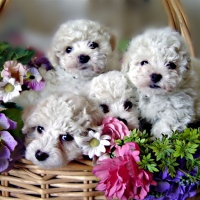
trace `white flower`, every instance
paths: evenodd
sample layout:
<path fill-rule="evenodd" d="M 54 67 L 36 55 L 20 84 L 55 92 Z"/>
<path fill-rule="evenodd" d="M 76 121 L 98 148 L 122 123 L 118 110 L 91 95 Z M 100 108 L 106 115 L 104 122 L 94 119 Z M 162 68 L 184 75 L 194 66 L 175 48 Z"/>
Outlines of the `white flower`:
<path fill-rule="evenodd" d="M 79 146 L 80 145 L 82 148 L 83 154 L 87 155 L 90 157 L 88 158 L 93 158 L 94 156 L 95 155 L 99 157 L 101 154 L 106 152 L 106 150 L 105 146 L 109 146 L 110 144 L 111 143 L 107 140 L 111 139 L 111 137 L 107 135 L 101 135 L 101 133 L 97 132 L 95 132 L 91 130 L 86 137 L 78 138 L 75 139 Z"/>
<path fill-rule="evenodd" d="M 0 100 L 4 100 L 2 101 L 6 102 L 10 101 L 13 98 L 21 94 L 20 93 L 19 91 L 23 90 L 21 89 L 21 85 L 17 82 L 16 82 L 14 78 L 12 78 L 4 77 L 2 81 L 0 83 Z"/>

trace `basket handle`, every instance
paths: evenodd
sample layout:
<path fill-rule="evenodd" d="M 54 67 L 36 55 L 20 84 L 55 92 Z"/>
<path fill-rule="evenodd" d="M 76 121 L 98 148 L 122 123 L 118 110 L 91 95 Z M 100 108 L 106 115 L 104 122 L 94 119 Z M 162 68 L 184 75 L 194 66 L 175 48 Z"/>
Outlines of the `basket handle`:
<path fill-rule="evenodd" d="M 189 26 L 184 10 L 180 1 L 181 0 L 163 0 L 163 3 L 166 9 L 168 15 L 169 25 L 171 27 L 176 30 L 180 32 L 188 44 L 191 55 L 195 57 L 195 54 L 193 46 L 191 39 L 191 35 L 190 33 Z"/>

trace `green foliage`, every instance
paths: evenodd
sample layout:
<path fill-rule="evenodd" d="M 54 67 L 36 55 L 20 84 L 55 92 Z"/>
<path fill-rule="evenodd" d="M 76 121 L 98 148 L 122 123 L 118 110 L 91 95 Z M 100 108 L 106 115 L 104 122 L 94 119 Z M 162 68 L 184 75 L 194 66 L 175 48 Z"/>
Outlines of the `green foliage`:
<path fill-rule="evenodd" d="M 122 52 L 125 52 L 126 51 L 128 47 L 129 41 L 128 39 L 121 39 L 119 42 L 118 46 L 118 50 Z"/>
<path fill-rule="evenodd" d="M 9 44 L 8 43 L 0 42 L 0 71 L 2 71 L 4 63 L 7 61 L 11 60 L 15 60 L 23 64 L 24 65 L 26 65 L 30 60 L 33 56 L 34 55 L 34 51 L 33 50 L 29 50 L 19 47 L 13 47 Z"/>
<path fill-rule="evenodd" d="M 156 138 L 153 139 L 150 135 L 145 132 L 140 132 L 139 130 L 135 129 L 131 132 L 130 136 L 124 138 L 124 140 L 118 140 L 117 143 L 118 145 L 122 145 L 127 142 L 135 142 L 139 144 L 140 150 L 140 160 L 139 164 L 141 168 L 145 169 L 153 173 L 156 172 L 163 171 L 167 168 L 169 173 L 171 177 L 176 177 L 176 170 L 182 170 L 187 176 L 190 180 L 194 181 L 194 177 L 193 177 L 188 173 L 196 167 L 199 168 L 195 179 L 200 179 L 200 158 L 195 158 L 194 156 L 198 149 L 200 151 L 200 129 L 195 129 L 187 128 L 182 132 L 172 132 L 172 137 L 163 136 L 162 139 Z M 184 170 L 180 169 L 179 163 L 181 159 L 185 159 L 186 165 Z"/>

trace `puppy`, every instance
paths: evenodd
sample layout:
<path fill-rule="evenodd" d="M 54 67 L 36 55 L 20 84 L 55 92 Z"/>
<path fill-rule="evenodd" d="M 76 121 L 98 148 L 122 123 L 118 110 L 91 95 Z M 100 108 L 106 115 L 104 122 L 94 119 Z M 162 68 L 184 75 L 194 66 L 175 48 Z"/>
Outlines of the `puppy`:
<path fill-rule="evenodd" d="M 131 40 L 127 52 L 124 53 L 122 68 L 122 72 L 126 74 L 130 81 L 137 89 L 139 96 L 139 103 L 140 115 L 152 124 L 151 133 L 156 137 L 161 138 L 163 133 L 171 137 L 173 131 L 182 131 L 186 128 L 187 124 L 196 120 L 200 116 L 199 111 L 199 92 L 198 77 L 191 64 L 191 60 L 187 45 L 181 35 L 177 32 L 168 27 L 166 28 L 148 30 L 144 33 Z"/>
<path fill-rule="evenodd" d="M 54 36 L 51 48 L 48 54 L 49 59 L 55 68 L 57 70 L 61 70 L 59 75 L 67 75 L 72 78 L 72 80 L 76 79 L 83 80 L 87 80 L 92 78 L 106 71 L 113 69 L 119 69 L 119 61 L 114 59 L 116 47 L 116 37 L 112 34 L 110 30 L 102 25 L 96 22 L 89 20 L 71 20 L 66 23 L 62 24 Z"/>
<path fill-rule="evenodd" d="M 54 70 L 47 71 L 41 68 L 39 70 L 41 74 L 45 81 L 45 87 L 42 92 L 28 91 L 23 92 L 21 97 L 19 97 L 12 100 L 22 107 L 25 107 L 31 104 L 36 102 L 37 100 L 47 96 L 55 92 L 67 92 L 69 91 L 74 93 L 79 94 L 80 90 L 85 90 L 85 84 L 90 81 L 93 77 L 97 76 L 102 73 L 115 69 L 116 70 L 120 70 L 120 65 L 116 48 L 117 44 L 117 40 L 113 33 L 107 28 L 97 22 L 89 20 L 70 20 L 60 26 L 53 39 L 52 44 L 48 53 L 47 52 L 48 58 L 54 67 Z"/>
<path fill-rule="evenodd" d="M 81 137 L 86 135 L 89 127 L 93 126 L 97 126 L 101 125 L 102 120 L 103 116 L 100 109 L 87 99 L 83 97 L 68 93 L 67 95 L 56 94 L 52 95 L 45 99 L 35 106 L 30 107 L 25 109 L 22 117 L 24 124 L 22 131 L 26 135 L 25 144 L 26 147 L 25 158 L 32 161 L 36 165 L 42 168 L 50 169 L 65 166 L 69 161 L 80 158 L 82 154 L 81 149 L 76 142 L 77 138 Z"/>
<path fill-rule="evenodd" d="M 92 79 L 90 86 L 88 97 L 99 104 L 105 116 L 111 116 L 117 118 L 125 123 L 128 127 L 130 129 L 138 128 L 138 98 L 137 96 L 136 89 L 130 85 L 130 84 L 126 78 L 121 72 L 117 71 L 111 71 L 100 75 Z"/>

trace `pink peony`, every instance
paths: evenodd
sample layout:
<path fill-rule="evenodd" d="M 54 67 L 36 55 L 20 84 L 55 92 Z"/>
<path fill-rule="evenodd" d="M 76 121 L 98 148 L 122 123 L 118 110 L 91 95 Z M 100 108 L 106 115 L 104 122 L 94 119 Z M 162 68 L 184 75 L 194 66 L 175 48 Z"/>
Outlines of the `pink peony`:
<path fill-rule="evenodd" d="M 122 139 L 125 137 L 123 136 L 129 136 L 130 134 L 130 132 L 126 125 L 121 121 L 115 118 L 111 117 L 107 117 L 103 120 L 102 125 L 103 123 L 102 134 L 110 135 L 112 139 L 111 140 L 111 146 L 113 145 L 117 145 L 115 143 L 115 140 Z"/>
<path fill-rule="evenodd" d="M 140 153 L 139 148 L 137 144 L 133 142 L 129 142 L 121 147 L 117 146 L 115 153 L 116 157 L 112 159 L 110 158 L 99 161 L 97 165 L 93 167 L 93 174 L 101 179 L 100 180 L 97 186 L 97 189 L 104 192 L 107 198 L 117 198 L 121 200 L 127 200 L 131 198 L 139 200 L 143 200 L 148 193 L 150 185 L 156 185 L 156 182 L 152 180 L 153 175 L 149 172 L 139 168 L 138 162 L 140 161 L 139 155 Z"/>
<path fill-rule="evenodd" d="M 22 64 L 12 60 L 13 61 L 6 61 L 4 64 L 4 68 L 1 73 L 1 76 L 4 77 L 13 78 L 21 84 L 23 84 L 23 77 L 25 74 L 26 68 L 27 67 L 22 65 Z"/>

